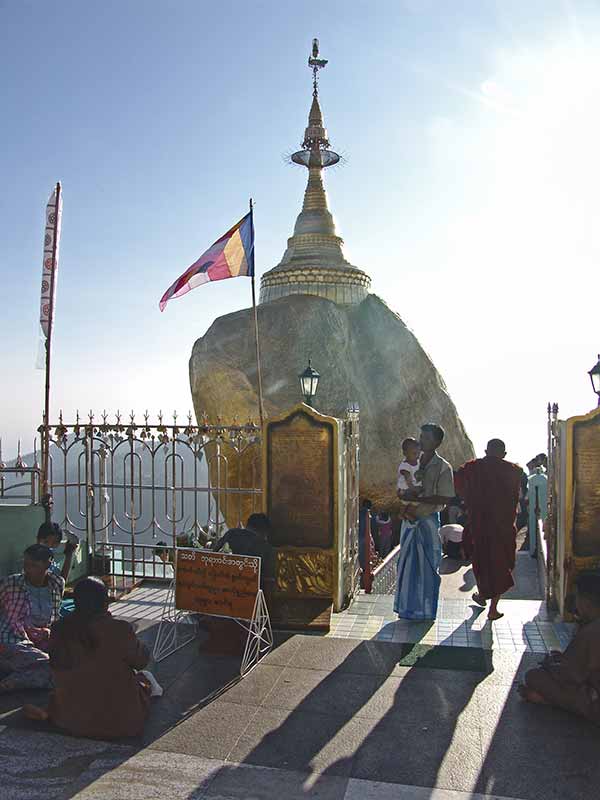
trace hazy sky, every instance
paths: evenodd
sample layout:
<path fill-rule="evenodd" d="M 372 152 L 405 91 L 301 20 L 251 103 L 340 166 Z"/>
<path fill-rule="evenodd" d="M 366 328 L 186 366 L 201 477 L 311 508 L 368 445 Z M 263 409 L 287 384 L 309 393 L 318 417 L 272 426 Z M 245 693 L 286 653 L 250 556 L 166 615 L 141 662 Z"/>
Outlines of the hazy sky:
<path fill-rule="evenodd" d="M 301 204 L 307 171 L 284 165 L 282 154 L 300 146 L 310 102 L 310 73 L 305 64 L 313 36 L 320 37 L 322 56 L 331 60 L 321 79 L 322 106 L 333 145 L 347 156 L 347 166 L 327 173 L 328 193 L 349 260 L 372 275 L 374 293 L 381 295 L 415 332 L 443 376 L 479 454 L 491 435 L 506 439 L 511 457 L 522 462 L 545 447 L 546 401 L 559 401 L 562 416 L 587 412 L 596 404 L 587 373 L 600 351 L 598 284 L 600 145 L 600 3 L 581 0 L 421 0 L 297 2 L 57 1 L 0 0 L 0 78 L 2 106 L 0 225 L 1 314 L 0 428 L 6 457 L 13 455 L 20 434 L 28 451 L 43 408 L 43 373 L 36 369 L 44 207 L 56 179 L 63 182 L 64 209 L 54 345 L 53 410 L 72 418 L 76 410 L 191 409 L 187 367 L 192 345 L 216 317 L 250 305 L 250 285 L 244 278 L 200 288 L 159 312 L 158 301 L 167 286 L 247 209 L 248 196 L 255 197 L 256 261 L 259 275 L 279 262 Z M 326 377 L 327 364 L 315 363 Z"/>

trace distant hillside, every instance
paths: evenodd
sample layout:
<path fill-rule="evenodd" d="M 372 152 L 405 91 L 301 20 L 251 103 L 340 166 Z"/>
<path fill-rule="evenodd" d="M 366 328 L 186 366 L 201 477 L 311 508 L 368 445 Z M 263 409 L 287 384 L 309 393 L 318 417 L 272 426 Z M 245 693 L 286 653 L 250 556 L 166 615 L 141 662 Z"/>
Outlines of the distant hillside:
<path fill-rule="evenodd" d="M 160 448 L 153 459 L 147 448 L 139 442 L 134 449 L 134 472 L 136 529 L 142 530 L 150 526 L 153 514 L 162 531 L 158 531 L 157 538 L 163 538 L 172 533 L 172 468 L 171 449 Z M 66 460 L 58 448 L 52 447 L 51 479 L 54 503 L 53 519 L 63 525 L 67 515 L 76 528 L 83 529 L 86 498 L 85 451 L 83 442 L 71 436 Z M 103 492 L 100 483 L 100 458 L 96 452 L 93 461 L 93 484 L 95 488 L 95 517 L 97 530 L 101 529 L 104 512 L 129 532 L 130 490 L 122 487 L 131 482 L 131 458 L 125 456 L 130 450 L 125 441 L 114 455 L 113 461 L 106 459 L 106 488 Z M 194 518 L 195 508 L 201 525 L 207 522 L 208 487 L 207 470 L 203 452 L 196 458 L 189 448 L 181 446 L 176 451 L 176 486 L 181 487 L 183 481 L 187 491 L 176 490 L 176 505 L 177 533 L 186 529 Z M 5 474 L 5 487 L 23 482 L 21 475 Z M 30 467 L 34 464 L 34 453 L 23 455 L 24 462 Z M 139 542 L 152 542 L 152 531 L 139 536 Z M 114 526 L 117 533 L 115 540 L 128 539 L 127 535 Z M 206 491 L 195 492 L 191 491 L 195 484 Z M 105 508 L 101 505 L 101 494 L 107 497 Z M 155 486 L 160 487 L 152 493 L 153 473 Z M 15 467 L 16 458 L 6 464 Z"/>

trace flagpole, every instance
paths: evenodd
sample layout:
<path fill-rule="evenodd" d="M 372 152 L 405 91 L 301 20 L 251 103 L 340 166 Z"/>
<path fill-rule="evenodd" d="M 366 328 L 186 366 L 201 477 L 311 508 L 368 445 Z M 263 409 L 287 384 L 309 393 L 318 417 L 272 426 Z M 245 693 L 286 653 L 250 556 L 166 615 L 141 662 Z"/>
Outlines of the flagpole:
<path fill-rule="evenodd" d="M 51 367 L 51 345 L 53 328 L 54 298 L 56 275 L 56 259 L 58 243 L 59 217 L 61 194 L 61 184 L 57 181 L 56 188 L 56 197 L 52 259 L 52 268 L 50 280 L 48 323 L 48 332 L 45 344 L 46 349 L 45 368 L 45 393 L 42 474 L 42 496 L 49 495 L 49 457 L 50 409 Z M 46 503 L 46 519 L 50 522 L 51 510 L 51 503 Z"/>
<path fill-rule="evenodd" d="M 256 357 L 257 365 L 258 387 L 259 413 L 261 428 L 262 431 L 264 420 L 264 412 L 262 386 L 261 364 L 260 357 L 257 307 L 256 303 L 255 280 L 254 269 L 253 267 L 251 278 L 252 301 L 253 309 L 255 335 Z M 251 217 L 252 231 L 252 239 L 254 239 L 253 204 L 252 198 L 250 198 L 249 203 Z"/>

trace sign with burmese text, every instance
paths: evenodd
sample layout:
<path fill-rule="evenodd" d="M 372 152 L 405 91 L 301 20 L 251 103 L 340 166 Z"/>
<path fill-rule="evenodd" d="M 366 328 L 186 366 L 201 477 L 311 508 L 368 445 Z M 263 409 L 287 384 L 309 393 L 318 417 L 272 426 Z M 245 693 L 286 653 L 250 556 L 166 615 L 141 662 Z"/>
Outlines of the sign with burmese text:
<path fill-rule="evenodd" d="M 573 471 L 574 493 L 573 543 L 573 552 L 576 557 L 600 557 L 600 417 L 594 414 L 591 419 L 576 421 L 573 426 Z"/>
<path fill-rule="evenodd" d="M 185 548 L 178 548 L 175 588 L 175 605 L 178 610 L 218 616 L 252 620 L 256 598 L 260 586 L 261 557 L 235 555 L 227 553 Z"/>
<path fill-rule="evenodd" d="M 333 546 L 335 522 L 334 503 L 334 437 L 332 423 L 315 417 L 301 409 L 282 420 L 268 422 L 266 444 L 267 490 L 267 512 L 272 524 L 272 543 L 280 547 L 284 546 L 329 548 Z"/>

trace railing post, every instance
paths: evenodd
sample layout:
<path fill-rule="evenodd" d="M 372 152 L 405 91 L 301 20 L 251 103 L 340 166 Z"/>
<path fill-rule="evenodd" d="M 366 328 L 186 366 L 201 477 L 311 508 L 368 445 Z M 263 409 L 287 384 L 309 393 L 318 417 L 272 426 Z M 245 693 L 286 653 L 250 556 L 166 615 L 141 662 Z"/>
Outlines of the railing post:
<path fill-rule="evenodd" d="M 129 499 L 131 538 L 131 567 L 133 580 L 135 583 L 136 569 L 136 560 L 135 537 L 136 530 L 135 517 L 135 478 L 134 455 L 134 437 L 132 431 L 129 436 L 130 452 L 129 451 L 130 463 L 130 495 Z M 123 580 L 125 584 L 125 575 L 123 575 Z"/>
<path fill-rule="evenodd" d="M 364 544 L 365 562 L 365 567 L 363 573 L 363 586 L 365 593 L 369 594 L 372 592 L 373 576 L 371 565 L 371 558 L 372 554 L 371 547 L 371 517 L 370 512 L 367 508 L 365 528 L 365 540 Z"/>
<path fill-rule="evenodd" d="M 101 446 L 99 450 L 99 457 L 100 461 L 99 468 L 99 486 L 101 510 L 101 522 L 103 533 L 103 543 L 108 545 L 109 535 L 108 531 L 109 527 L 109 516 L 108 512 L 109 498 L 107 487 L 107 452 L 104 446 Z"/>
<path fill-rule="evenodd" d="M 530 541 L 530 556 L 537 559 L 538 551 L 538 542 L 539 526 L 541 515 L 539 496 L 539 488 L 536 484 L 535 489 L 534 521 L 534 528 L 531 534 L 533 541 Z"/>
<path fill-rule="evenodd" d="M 176 435 L 173 431 L 172 442 L 172 503 L 172 533 L 173 541 L 176 542 L 177 510 L 176 485 Z"/>
<path fill-rule="evenodd" d="M 91 553 L 92 565 L 97 557 L 96 541 L 95 536 L 94 505 L 94 481 L 93 458 L 93 424 L 86 428 L 85 453 L 86 477 L 86 534 L 87 540 L 86 545 L 88 549 L 88 557 Z M 65 516 L 67 516 L 67 501 L 65 498 Z M 65 465 L 65 477 L 66 475 L 66 463 Z"/>

